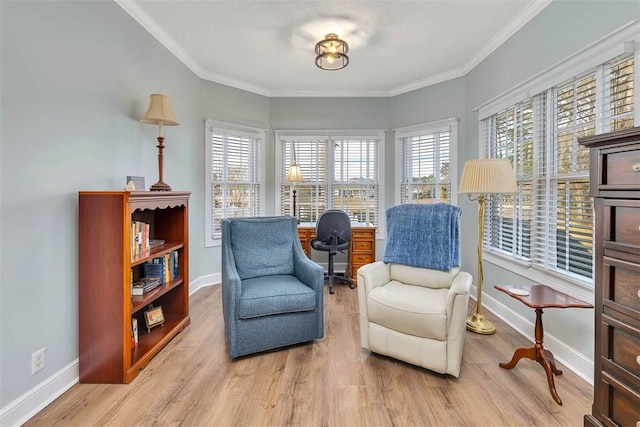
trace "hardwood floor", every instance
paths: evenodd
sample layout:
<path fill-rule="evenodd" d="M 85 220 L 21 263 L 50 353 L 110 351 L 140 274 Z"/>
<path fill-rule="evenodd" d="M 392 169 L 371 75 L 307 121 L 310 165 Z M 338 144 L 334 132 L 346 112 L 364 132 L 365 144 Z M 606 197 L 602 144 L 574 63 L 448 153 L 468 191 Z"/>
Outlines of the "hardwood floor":
<path fill-rule="evenodd" d="M 564 405 L 559 407 L 551 398 L 543 368 L 535 361 L 523 360 L 511 371 L 498 368 L 498 362 L 509 361 L 516 347 L 529 347 L 531 343 L 490 313 L 485 313 L 498 329 L 495 335 L 485 336 L 467 333 L 460 379 L 444 376 L 360 349 L 357 310 L 357 291 L 344 286 L 336 286 L 336 294 L 330 296 L 325 286 L 325 335 L 323 339 L 279 351 L 250 356 L 231 361 L 226 350 L 219 284 L 199 290 L 191 299 L 192 323 L 159 353 L 130 385 L 99 385 L 77 384 L 24 425 L 27 426 L 394 426 L 583 426 L 582 415 L 589 413 L 593 387 L 559 364 L 564 374 L 556 379 L 556 387 Z"/>

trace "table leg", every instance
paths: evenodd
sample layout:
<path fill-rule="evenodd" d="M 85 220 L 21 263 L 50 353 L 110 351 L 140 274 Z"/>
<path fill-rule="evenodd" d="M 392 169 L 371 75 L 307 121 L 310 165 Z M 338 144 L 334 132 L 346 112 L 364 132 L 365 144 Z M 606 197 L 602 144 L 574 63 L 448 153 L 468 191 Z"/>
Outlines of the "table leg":
<path fill-rule="evenodd" d="M 543 367 L 546 373 L 550 393 L 557 404 L 562 405 L 562 402 L 555 388 L 555 384 L 553 374 L 561 375 L 562 371 L 558 369 L 555 364 L 555 360 L 551 352 L 543 348 L 543 341 L 544 333 L 542 320 L 543 308 L 536 308 L 535 338 L 536 342 L 535 346 L 537 355 L 536 359 Z"/>
<path fill-rule="evenodd" d="M 523 358 L 527 358 L 533 360 L 537 360 L 536 350 L 535 346 L 530 348 L 520 348 L 515 351 L 513 356 L 510 362 L 506 363 L 499 363 L 499 367 L 506 369 L 511 369 L 516 366 L 519 361 Z"/>
<path fill-rule="evenodd" d="M 543 337 L 544 333 L 542 321 L 542 315 L 543 311 L 540 307 L 536 309 L 535 338 L 535 346 L 528 348 L 520 348 L 516 350 L 510 362 L 506 363 L 499 363 L 500 368 L 511 369 L 516 366 L 520 359 L 527 358 L 535 361 L 541 364 L 545 371 L 550 392 L 554 400 L 557 404 L 562 405 L 562 402 L 556 390 L 553 375 L 561 375 L 563 372 L 556 367 L 555 360 L 552 353 L 548 350 L 544 349 L 543 344 Z"/>

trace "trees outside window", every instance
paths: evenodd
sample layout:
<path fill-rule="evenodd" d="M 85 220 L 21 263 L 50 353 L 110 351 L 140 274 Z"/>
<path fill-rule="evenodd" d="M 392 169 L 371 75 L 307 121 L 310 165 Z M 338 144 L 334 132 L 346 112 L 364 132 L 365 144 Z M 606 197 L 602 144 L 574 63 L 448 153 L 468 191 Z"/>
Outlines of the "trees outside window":
<path fill-rule="evenodd" d="M 211 246 L 220 244 L 221 234 L 221 218 L 256 216 L 262 215 L 264 207 L 264 185 L 263 158 L 264 130 L 208 120 L 206 124 L 206 194 L 205 212 L 206 224 L 206 245 Z"/>
<path fill-rule="evenodd" d="M 578 143 L 579 138 L 634 126 L 634 93 L 635 61 L 633 56 L 626 55 L 607 62 L 482 119 L 480 123 L 480 137 L 483 154 L 487 157 L 506 158 L 511 161 L 517 177 L 518 191 L 515 195 L 494 195 L 487 199 L 484 250 L 527 264 L 535 269 L 564 277 L 592 287 L 593 267 L 593 208 L 589 193 L 589 151 Z"/>

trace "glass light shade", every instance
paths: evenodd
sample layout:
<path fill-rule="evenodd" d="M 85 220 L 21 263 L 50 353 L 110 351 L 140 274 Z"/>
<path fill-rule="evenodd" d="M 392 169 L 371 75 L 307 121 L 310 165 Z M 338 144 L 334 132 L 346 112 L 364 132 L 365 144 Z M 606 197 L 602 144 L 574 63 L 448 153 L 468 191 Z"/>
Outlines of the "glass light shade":
<path fill-rule="evenodd" d="M 492 159 L 486 158 L 471 160 L 465 163 L 459 187 L 459 193 L 480 194 L 492 194 L 517 193 L 517 185 L 514 171 L 508 159 Z"/>
<path fill-rule="evenodd" d="M 161 94 L 150 94 L 150 103 L 147 111 L 144 117 L 139 120 L 144 123 L 172 126 L 180 125 L 172 110 L 168 96 Z"/>
<path fill-rule="evenodd" d="M 287 181 L 290 182 L 303 182 L 304 180 L 300 167 L 298 164 L 292 164 L 289 169 L 287 177 Z"/>
<path fill-rule="evenodd" d="M 349 64 L 349 58 L 347 55 L 349 48 L 348 44 L 339 38 L 335 33 L 330 33 L 325 35 L 325 39 L 318 42 L 315 46 L 315 52 L 317 55 L 315 61 L 317 66 L 322 69 L 331 71 L 341 69 L 345 67 Z"/>

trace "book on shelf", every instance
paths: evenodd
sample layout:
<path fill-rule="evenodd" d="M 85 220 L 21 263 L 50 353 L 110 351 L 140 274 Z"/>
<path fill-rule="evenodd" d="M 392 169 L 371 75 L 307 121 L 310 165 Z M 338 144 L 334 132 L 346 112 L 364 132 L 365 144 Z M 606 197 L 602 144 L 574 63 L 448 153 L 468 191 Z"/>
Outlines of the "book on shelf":
<path fill-rule="evenodd" d="M 149 232 L 150 228 L 149 224 L 139 221 L 131 221 L 131 251 L 132 255 L 138 255 L 150 249 L 150 245 Z"/>
<path fill-rule="evenodd" d="M 148 261 L 143 265 L 144 275 L 146 277 L 160 278 L 163 284 L 171 281 L 178 277 L 178 251 L 173 251 L 171 252 L 155 258 Z"/>
<path fill-rule="evenodd" d="M 165 263 L 165 259 L 164 255 L 159 257 L 156 257 L 146 262 L 143 266 L 144 276 L 148 278 L 160 278 L 162 284 L 166 283 Z"/>
<path fill-rule="evenodd" d="M 173 278 L 175 278 L 179 276 L 178 263 L 178 251 L 176 250 L 172 252 L 173 264 Z"/>
<path fill-rule="evenodd" d="M 149 249 L 151 249 L 164 245 L 165 241 L 166 240 L 160 239 L 149 239 Z"/>
<path fill-rule="evenodd" d="M 162 284 L 162 280 L 159 278 L 150 277 L 146 277 L 140 279 L 133 283 L 131 293 L 135 296 L 143 295 L 148 292 L 149 292 Z"/>

